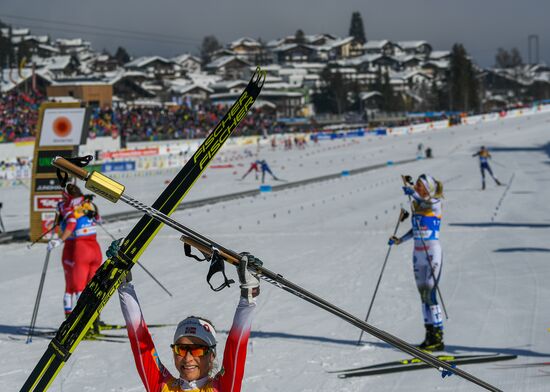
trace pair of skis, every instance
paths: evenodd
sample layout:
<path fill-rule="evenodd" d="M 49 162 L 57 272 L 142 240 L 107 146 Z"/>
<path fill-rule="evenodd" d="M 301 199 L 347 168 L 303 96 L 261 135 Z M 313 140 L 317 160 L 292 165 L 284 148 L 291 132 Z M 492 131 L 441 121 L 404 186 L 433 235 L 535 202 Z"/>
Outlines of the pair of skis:
<path fill-rule="evenodd" d="M 47 388 L 84 335 L 100 311 L 141 254 L 158 231 L 163 223 L 182 233 L 182 241 L 207 255 L 216 254 L 231 264 L 238 265 L 240 258 L 239 254 L 184 226 L 169 217 L 237 124 L 244 116 L 256 98 L 265 80 L 265 73 L 258 70 L 243 94 L 220 123 L 201 146 L 152 207 L 146 205 L 124 193 L 124 186 L 97 172 L 89 172 L 60 157 L 54 159 L 54 166 L 86 182 L 86 188 L 114 202 L 121 200 L 146 214 L 135 227 L 124 241 L 118 255 L 106 261 L 82 294 L 74 311 L 61 327 L 37 366 L 23 387 L 22 391 L 43 391 Z M 262 266 L 253 265 L 249 267 L 264 280 L 337 316 L 368 333 L 417 358 L 441 371 L 449 371 L 491 391 L 501 390 L 472 375 L 422 351 L 400 339 L 365 322 Z"/>
<path fill-rule="evenodd" d="M 411 371 L 429 368 L 431 366 L 416 358 L 412 358 L 372 365 L 340 370 L 330 371 L 327 373 L 337 373 L 338 378 L 347 378 L 368 376 L 385 374 Z M 455 366 L 459 364 L 474 364 L 509 360 L 516 359 L 518 355 L 504 354 L 479 354 L 475 355 L 439 355 L 435 358 Z"/>

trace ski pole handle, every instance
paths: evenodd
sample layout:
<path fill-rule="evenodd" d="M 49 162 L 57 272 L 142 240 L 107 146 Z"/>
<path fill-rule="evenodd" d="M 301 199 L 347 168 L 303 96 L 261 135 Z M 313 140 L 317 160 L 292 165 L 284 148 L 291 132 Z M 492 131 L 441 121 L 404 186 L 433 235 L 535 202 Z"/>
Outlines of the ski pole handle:
<path fill-rule="evenodd" d="M 211 256 L 212 252 L 212 248 L 207 245 L 200 242 L 193 238 L 188 237 L 183 234 L 180 238 L 181 241 L 200 251 L 203 254 Z M 238 266 L 240 260 L 232 254 L 228 252 L 222 248 L 217 248 L 221 257 L 225 259 L 228 262 L 233 265 Z"/>
<path fill-rule="evenodd" d="M 90 190 L 102 196 L 111 202 L 116 203 L 124 193 L 125 186 L 102 174 L 96 171 L 90 172 L 70 162 L 65 158 L 57 156 L 52 161 L 53 166 L 59 169 L 84 181 L 85 181 L 85 187 Z"/>
<path fill-rule="evenodd" d="M 86 181 L 90 175 L 90 173 L 84 169 L 70 162 L 66 159 L 57 155 L 52 161 L 52 165 L 57 168 L 61 170 L 78 178 L 78 179 Z"/>

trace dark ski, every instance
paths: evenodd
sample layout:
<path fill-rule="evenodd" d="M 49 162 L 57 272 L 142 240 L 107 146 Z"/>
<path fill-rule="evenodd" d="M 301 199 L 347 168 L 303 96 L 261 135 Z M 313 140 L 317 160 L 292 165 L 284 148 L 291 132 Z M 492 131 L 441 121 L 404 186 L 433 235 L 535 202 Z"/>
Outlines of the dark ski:
<path fill-rule="evenodd" d="M 335 371 L 329 373 L 339 373 L 338 378 L 346 378 L 384 374 L 395 373 L 430 368 L 431 366 L 416 358 L 413 359 L 389 362 L 385 363 L 361 367 L 353 369 L 347 369 Z M 502 361 L 516 359 L 518 355 L 500 354 L 486 354 L 482 355 L 460 355 L 456 356 L 448 355 L 442 355 L 435 357 L 440 360 L 452 365 L 465 364 L 471 364 Z"/>

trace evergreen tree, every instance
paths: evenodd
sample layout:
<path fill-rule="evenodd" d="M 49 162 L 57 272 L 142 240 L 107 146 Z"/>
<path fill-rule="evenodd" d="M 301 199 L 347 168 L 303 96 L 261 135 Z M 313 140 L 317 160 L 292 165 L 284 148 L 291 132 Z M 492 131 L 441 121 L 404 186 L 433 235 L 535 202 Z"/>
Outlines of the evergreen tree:
<path fill-rule="evenodd" d="M 122 65 L 127 63 L 130 62 L 131 58 L 128 53 L 124 47 L 119 46 L 116 51 L 114 57 L 116 60 L 118 65 Z"/>
<path fill-rule="evenodd" d="M 513 48 L 510 52 L 510 67 L 513 68 L 523 65 L 523 62 L 522 57 L 518 49 L 517 48 Z"/>
<path fill-rule="evenodd" d="M 349 31 L 349 36 L 353 37 L 362 44 L 363 44 L 367 41 L 364 29 L 362 18 L 360 12 L 352 12 L 352 16 Z"/>
<path fill-rule="evenodd" d="M 519 66 L 523 65 L 522 57 L 518 49 L 514 47 L 510 52 L 502 48 L 498 48 L 497 53 L 495 56 L 495 66 L 498 68 L 515 68 Z"/>
<path fill-rule="evenodd" d="M 347 110 L 347 99 L 351 86 L 343 77 L 336 67 L 331 65 L 327 65 L 320 74 L 322 83 L 320 91 L 313 95 L 312 99 L 317 111 L 320 112 L 326 112 L 340 114 Z"/>
<path fill-rule="evenodd" d="M 211 57 L 214 52 L 222 48 L 221 44 L 219 42 L 215 36 L 212 35 L 204 37 L 201 45 L 200 54 L 203 65 L 207 64 L 211 61 Z"/>
<path fill-rule="evenodd" d="M 462 44 L 456 44 L 452 47 L 450 66 L 450 74 L 448 79 L 450 110 L 455 110 L 466 111 L 477 110 L 479 106 L 479 83 L 475 69 Z"/>
<path fill-rule="evenodd" d="M 304 44 L 306 43 L 305 34 L 302 29 L 298 29 L 295 33 L 295 43 L 298 44 Z"/>

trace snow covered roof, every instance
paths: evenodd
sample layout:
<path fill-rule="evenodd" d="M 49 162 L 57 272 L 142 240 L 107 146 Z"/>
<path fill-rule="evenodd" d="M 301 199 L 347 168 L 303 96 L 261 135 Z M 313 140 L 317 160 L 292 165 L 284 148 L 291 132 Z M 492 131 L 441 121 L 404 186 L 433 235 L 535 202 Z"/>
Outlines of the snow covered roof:
<path fill-rule="evenodd" d="M 159 56 L 144 56 L 135 59 L 123 65 L 126 67 L 131 68 L 141 68 L 146 66 L 150 63 L 156 61 L 164 62 L 165 63 L 169 64 L 173 63 L 169 60 L 163 57 Z"/>
<path fill-rule="evenodd" d="M 38 47 L 40 49 L 51 52 L 52 53 L 60 53 L 60 52 L 59 48 L 54 47 L 50 45 L 44 44 L 39 44 Z"/>
<path fill-rule="evenodd" d="M 32 76 L 32 68 L 24 68 L 20 70 L 16 68 L 6 69 L 1 70 L 2 74 L 2 78 L 0 78 L 0 91 L 4 92 L 8 91 L 12 89 Z M 36 75 L 40 76 L 49 82 L 52 82 L 53 78 L 51 74 L 46 70 L 35 70 Z M 21 73 L 21 76 L 18 74 Z"/>
<path fill-rule="evenodd" d="M 366 54 L 364 55 L 352 58 L 342 60 L 338 60 L 336 63 L 342 66 L 357 66 L 364 63 L 371 63 L 375 61 L 384 57 L 383 55 L 379 54 Z"/>
<path fill-rule="evenodd" d="M 398 41 L 397 44 L 404 50 L 411 49 L 415 49 L 423 45 L 429 45 L 427 41 L 421 40 L 414 40 L 410 41 Z"/>
<path fill-rule="evenodd" d="M 182 64 L 185 62 L 190 61 L 192 61 L 200 64 L 201 62 L 201 60 L 197 57 L 190 54 L 183 54 L 172 58 L 171 61 L 181 65 Z"/>
<path fill-rule="evenodd" d="M 363 45 L 364 49 L 381 49 L 386 45 L 392 43 L 388 40 L 369 40 Z"/>
<path fill-rule="evenodd" d="M 250 65 L 250 63 L 237 56 L 223 56 L 214 60 L 208 64 L 207 63 L 206 68 L 214 69 L 223 67 L 224 66 L 232 61 L 236 60 L 241 62 L 246 65 Z"/>
<path fill-rule="evenodd" d="M 69 86 L 98 85 L 103 85 L 110 84 L 108 81 L 102 78 L 93 77 L 87 78 L 89 77 L 79 77 L 75 78 L 58 79 L 53 81 L 52 85 L 56 86 L 71 85 Z"/>
<path fill-rule="evenodd" d="M 449 61 L 447 60 L 437 60 L 439 61 L 433 60 L 429 60 L 422 66 L 424 67 L 432 65 L 433 66 L 440 69 L 447 69 L 449 66 Z"/>
<path fill-rule="evenodd" d="M 370 91 L 368 92 L 361 92 L 359 95 L 360 100 L 366 100 L 376 96 L 380 96 L 381 98 L 382 94 L 380 92 L 376 91 Z"/>
<path fill-rule="evenodd" d="M 90 42 L 86 41 L 81 38 L 67 39 L 63 39 L 59 38 L 55 40 L 56 44 L 60 46 L 71 47 L 90 46 Z"/>
<path fill-rule="evenodd" d="M 236 40 L 230 43 L 228 47 L 233 48 L 237 46 L 239 46 L 260 47 L 262 45 L 256 40 L 248 37 L 244 37 Z"/>
<path fill-rule="evenodd" d="M 446 51 L 438 50 L 436 51 L 432 51 L 430 54 L 430 59 L 437 60 L 443 59 L 447 57 L 450 57 L 451 53 L 450 51 Z"/>
<path fill-rule="evenodd" d="M 35 62 L 37 66 L 53 71 L 59 71 L 64 69 L 70 64 L 71 60 L 71 55 L 61 55 L 59 56 L 54 56 L 45 58 L 41 58 L 36 56 L 33 57 L 33 61 Z"/>
<path fill-rule="evenodd" d="M 186 75 L 193 83 L 208 86 L 209 86 L 221 80 L 222 80 L 222 76 L 218 75 L 212 75 L 204 73 L 189 73 Z"/>
<path fill-rule="evenodd" d="M 202 90 L 210 94 L 211 94 L 215 91 L 210 88 L 206 86 L 190 83 L 192 84 L 182 85 L 173 85 L 171 86 L 171 90 L 179 94 L 184 94 L 188 93 L 193 90 L 198 89 Z"/>
<path fill-rule="evenodd" d="M 25 36 L 30 34 L 30 29 L 28 28 L 13 28 L 12 27 L 11 32 L 12 37 L 15 36 Z M 10 28 L 4 28 L 0 29 L 3 36 L 8 36 L 10 32 Z"/>

